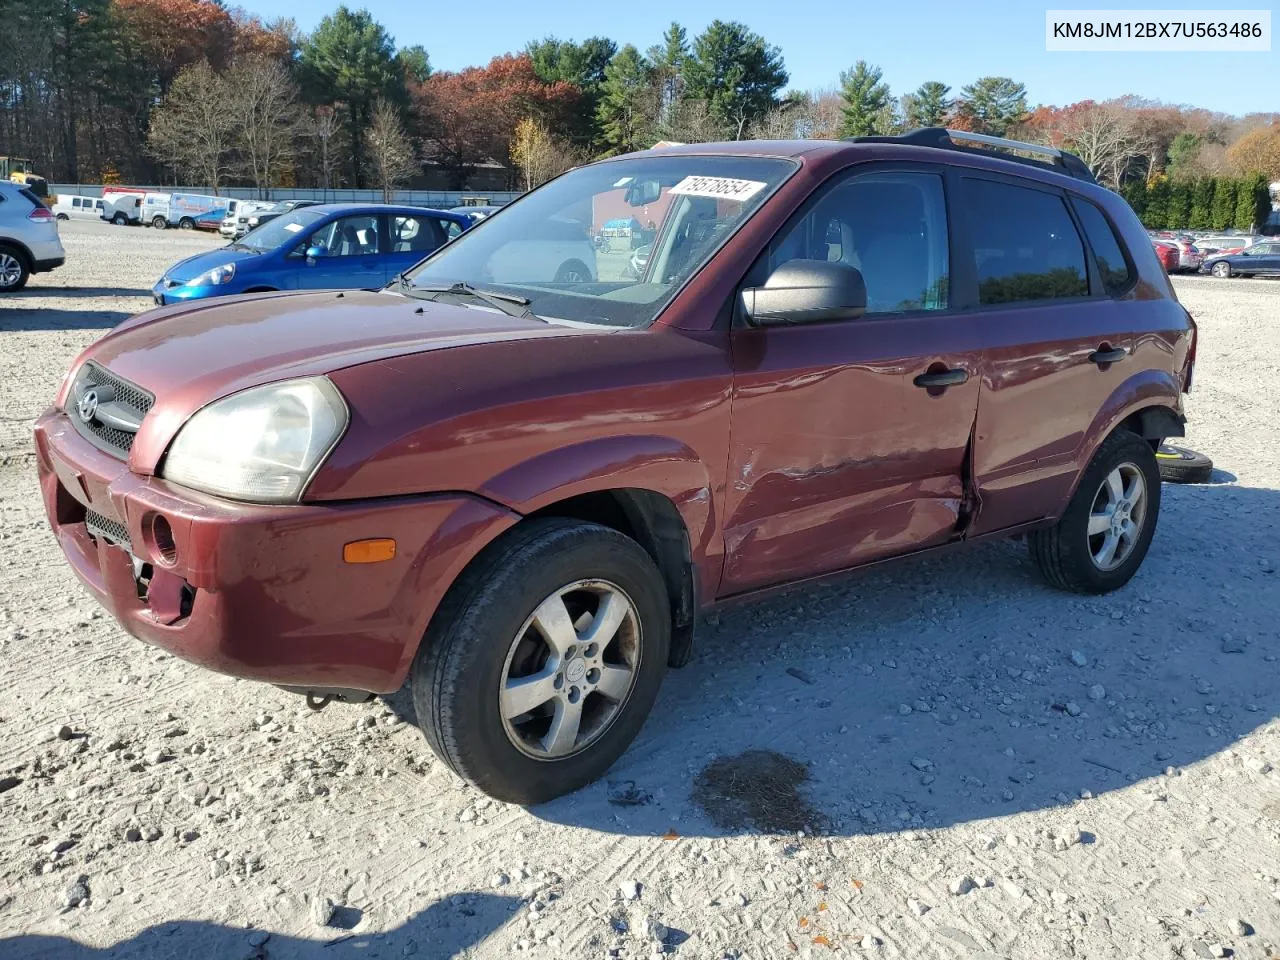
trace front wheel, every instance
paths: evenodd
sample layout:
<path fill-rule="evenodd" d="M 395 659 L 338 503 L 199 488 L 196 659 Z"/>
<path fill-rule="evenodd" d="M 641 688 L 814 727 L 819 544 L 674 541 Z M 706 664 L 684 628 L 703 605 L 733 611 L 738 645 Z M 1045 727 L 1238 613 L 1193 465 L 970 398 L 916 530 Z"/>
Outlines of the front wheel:
<path fill-rule="evenodd" d="M 167 219 L 162 216 L 155 216 L 151 223 L 152 227 L 157 230 L 163 230 L 167 229 L 168 225 Z"/>
<path fill-rule="evenodd" d="M 64 213 L 58 213 L 55 218 L 59 221 L 69 221 L 69 216 Z"/>
<path fill-rule="evenodd" d="M 1230 277 L 1232 272 L 1230 264 L 1224 262 L 1220 262 L 1214 264 L 1211 268 L 1211 273 L 1214 278 L 1225 279 Z"/>
<path fill-rule="evenodd" d="M 570 260 L 560 266 L 554 278 L 554 282 L 561 283 L 576 283 L 591 282 L 591 273 L 588 267 L 579 260 Z"/>
<path fill-rule="evenodd" d="M 656 698 L 667 660 L 670 640 L 670 608 L 663 580 L 651 557 L 632 539 L 601 525 L 559 519 L 540 519 L 523 524 L 488 547 L 454 585 L 430 625 L 412 671 L 415 712 L 434 752 L 459 775 L 495 799 L 524 804 L 547 801 L 596 780 L 622 754 L 640 730 Z"/>
<path fill-rule="evenodd" d="M 1155 531 L 1161 499 L 1161 480 L 1155 454 L 1149 442 L 1127 430 L 1119 430 L 1103 442 L 1082 477 L 1075 494 L 1055 526 L 1033 532 L 1028 539 L 1032 556 L 1045 579 L 1057 588 L 1083 593 L 1104 593 L 1120 588 L 1132 578 L 1143 561 Z"/>
<path fill-rule="evenodd" d="M 194 229 L 195 225 L 194 221 L 190 218 L 183 217 L 179 223 L 179 228 L 183 230 L 189 230 Z"/>

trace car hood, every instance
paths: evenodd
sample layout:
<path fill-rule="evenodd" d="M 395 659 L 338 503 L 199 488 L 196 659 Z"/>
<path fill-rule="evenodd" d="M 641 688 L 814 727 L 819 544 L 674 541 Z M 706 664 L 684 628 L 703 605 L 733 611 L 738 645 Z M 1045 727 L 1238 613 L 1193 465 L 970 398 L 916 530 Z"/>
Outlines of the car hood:
<path fill-rule="evenodd" d="M 284 379 L 325 374 L 352 366 L 425 351 L 527 338 L 575 336 L 585 332 L 578 328 L 551 325 L 536 319 L 511 317 L 494 311 L 406 298 L 395 294 L 358 291 L 307 293 L 276 293 L 214 299 L 149 311 L 125 322 L 81 355 L 155 394 L 157 400 L 134 441 L 130 463 L 137 472 L 150 473 L 177 429 L 200 407 L 239 390 Z"/>
<path fill-rule="evenodd" d="M 262 256 L 260 252 L 244 250 L 234 250 L 229 247 L 223 247 L 186 258 L 171 266 L 163 275 L 163 279 L 185 282 L 195 278 L 211 269 L 231 263 L 236 263 L 239 268 L 245 260 L 254 260 Z"/>

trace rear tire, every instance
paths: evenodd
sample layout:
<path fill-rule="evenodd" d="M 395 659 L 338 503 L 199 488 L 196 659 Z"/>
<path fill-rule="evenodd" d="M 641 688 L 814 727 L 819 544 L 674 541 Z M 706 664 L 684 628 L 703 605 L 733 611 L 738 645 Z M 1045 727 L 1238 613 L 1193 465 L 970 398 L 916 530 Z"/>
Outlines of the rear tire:
<path fill-rule="evenodd" d="M 126 225 L 128 221 L 126 216 L 122 213 L 118 213 L 113 216 L 111 223 L 118 226 L 122 225 Z"/>
<path fill-rule="evenodd" d="M 64 213 L 58 213 L 55 218 L 59 221 L 65 221 L 69 220 L 69 216 Z"/>
<path fill-rule="evenodd" d="M 1047 582 L 1060 589 L 1091 594 L 1107 593 L 1125 585 L 1138 570 L 1148 549 L 1158 521 L 1161 486 L 1156 457 L 1148 441 L 1123 428 L 1105 439 L 1081 477 L 1077 490 L 1055 526 L 1033 532 L 1028 538 L 1031 555 Z"/>
<path fill-rule="evenodd" d="M 1219 279 L 1226 279 L 1231 277 L 1232 271 L 1230 264 L 1223 262 L 1219 262 L 1212 266 L 1210 271 L 1212 276 Z"/>
<path fill-rule="evenodd" d="M 0 244 L 0 293 L 15 292 L 22 289 L 26 284 L 30 276 L 30 265 L 22 251 L 9 245 Z"/>
<path fill-rule="evenodd" d="M 670 607 L 663 579 L 649 555 L 636 542 L 605 526 L 549 517 L 524 523 L 486 548 L 454 584 L 430 624 L 411 673 L 417 718 L 434 752 L 458 775 L 495 799 L 522 804 L 540 803 L 576 789 L 600 777 L 626 749 L 642 726 L 656 698 L 667 663 L 671 624 Z"/>
<path fill-rule="evenodd" d="M 562 264 L 557 271 L 553 282 L 564 283 L 573 282 L 578 283 L 591 281 L 591 273 L 589 268 L 579 260 L 571 260 Z"/>
<path fill-rule="evenodd" d="M 168 225 L 167 219 L 162 216 L 155 216 L 151 222 L 151 226 L 157 230 L 163 230 L 167 229 Z"/>

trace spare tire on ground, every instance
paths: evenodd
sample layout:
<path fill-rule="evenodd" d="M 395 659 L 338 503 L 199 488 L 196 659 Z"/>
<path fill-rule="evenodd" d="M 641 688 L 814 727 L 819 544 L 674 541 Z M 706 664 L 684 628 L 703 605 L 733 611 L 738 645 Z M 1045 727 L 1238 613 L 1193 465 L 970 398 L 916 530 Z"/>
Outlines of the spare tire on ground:
<path fill-rule="evenodd" d="M 1208 456 L 1186 448 L 1162 443 L 1156 454 L 1161 479 L 1166 482 L 1181 483 L 1203 483 L 1209 480 L 1213 471 L 1213 462 Z"/>

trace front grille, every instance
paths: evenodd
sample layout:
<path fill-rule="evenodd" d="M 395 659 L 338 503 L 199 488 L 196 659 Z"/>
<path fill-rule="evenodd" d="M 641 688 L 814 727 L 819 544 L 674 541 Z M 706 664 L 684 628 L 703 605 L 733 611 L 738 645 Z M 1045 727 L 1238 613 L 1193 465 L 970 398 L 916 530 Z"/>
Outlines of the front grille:
<path fill-rule="evenodd" d="M 124 548 L 132 554 L 132 547 L 127 528 L 123 524 L 89 510 L 85 515 L 85 522 L 88 533 L 96 539 L 101 539 Z"/>
<path fill-rule="evenodd" d="M 154 403 L 154 395 L 91 361 L 85 364 L 77 375 L 67 406 L 67 413 L 78 431 L 102 450 L 116 455 L 127 455 L 143 419 Z M 103 395 L 102 402 L 87 421 L 81 414 L 80 402 L 91 389 Z M 107 410 L 114 415 L 108 417 Z"/>

